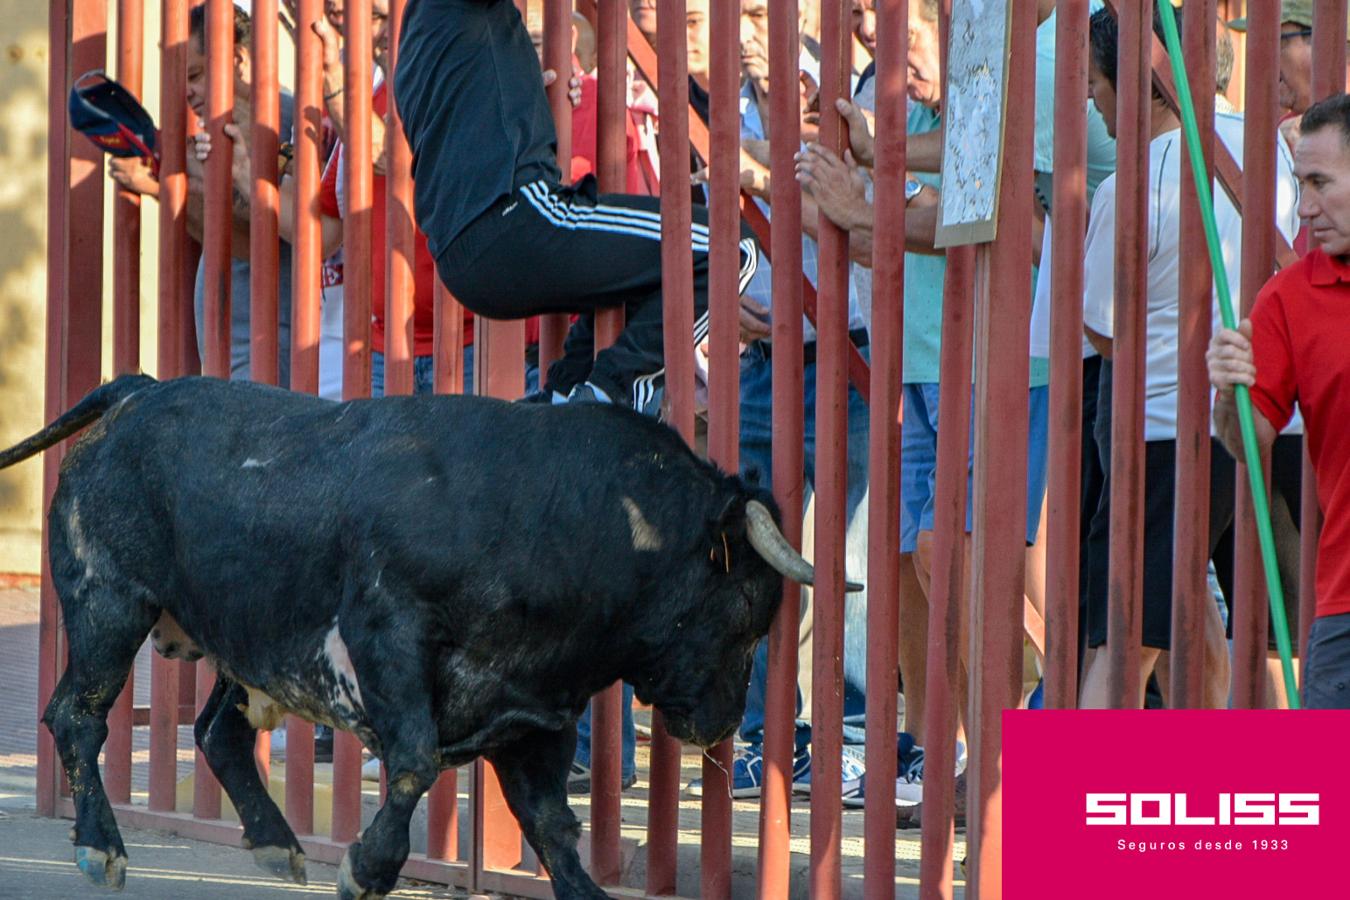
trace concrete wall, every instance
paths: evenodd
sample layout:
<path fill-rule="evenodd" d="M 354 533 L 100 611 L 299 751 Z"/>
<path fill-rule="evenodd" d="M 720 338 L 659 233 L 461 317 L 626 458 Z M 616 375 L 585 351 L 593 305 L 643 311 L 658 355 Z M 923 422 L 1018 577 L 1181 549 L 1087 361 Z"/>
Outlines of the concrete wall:
<path fill-rule="evenodd" d="M 45 361 L 48 56 L 48 4 L 31 0 L 0 0 L 0 173 L 0 308 L 0 446 L 9 446 L 42 427 Z M 41 463 L 35 459 L 0 472 L 0 572 L 37 573 L 40 565 L 41 499 Z M 156 357 L 157 207 L 153 200 L 144 202 L 142 213 L 141 277 L 141 368 L 153 375 Z M 158 122 L 160 108 L 158 62 L 160 42 L 160 2 L 145 0 L 144 104 Z M 107 190 L 104 209 L 105 275 L 102 358 L 105 378 L 111 376 L 111 190 Z M 293 84 L 294 46 L 283 32 L 280 43 L 282 84 Z M 108 0 L 110 57 L 105 68 L 115 76 L 116 0 Z"/>

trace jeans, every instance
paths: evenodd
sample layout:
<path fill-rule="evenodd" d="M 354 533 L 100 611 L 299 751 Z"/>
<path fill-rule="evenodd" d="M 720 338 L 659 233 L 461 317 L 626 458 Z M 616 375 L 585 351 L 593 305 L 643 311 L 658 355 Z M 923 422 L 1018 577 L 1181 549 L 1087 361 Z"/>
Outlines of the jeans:
<path fill-rule="evenodd" d="M 622 687 L 621 769 L 621 780 L 626 781 L 635 774 L 636 768 L 635 758 L 636 734 L 632 711 L 634 691 L 631 685 L 625 683 Z M 591 764 L 590 756 L 591 742 L 591 708 L 589 703 L 577 724 L 577 732 L 578 738 L 574 761 L 588 768 Z"/>
<path fill-rule="evenodd" d="M 430 355 L 413 357 L 414 387 L 414 394 L 427 394 L 434 392 L 434 357 Z M 385 376 L 385 362 L 383 353 L 373 351 L 371 359 L 372 386 L 371 397 L 384 397 Z M 463 347 L 465 373 L 464 378 L 464 392 L 472 391 L 473 345 Z"/>
<path fill-rule="evenodd" d="M 772 470 L 772 363 L 762 344 L 753 344 L 742 357 L 740 375 L 740 458 L 742 475 L 757 472 L 761 483 L 768 487 Z M 849 579 L 865 583 L 868 530 L 867 504 L 869 411 L 860 394 L 850 385 L 848 399 L 846 561 Z M 843 743 L 861 746 L 865 737 L 866 660 L 866 590 L 844 596 L 844 684 Z M 740 736 L 743 741 L 758 746 L 763 740 L 765 695 L 768 672 L 768 640 L 762 640 L 756 649 Z M 804 365 L 804 394 L 805 476 L 808 486 L 813 485 L 815 472 L 816 364 Z M 810 724 L 798 718 L 795 743 L 799 752 L 810 742 Z M 863 357 L 870 360 L 868 348 L 861 348 Z M 800 714 L 802 699 L 798 690 L 797 707 Z M 784 510 L 785 517 L 797 511 Z"/>

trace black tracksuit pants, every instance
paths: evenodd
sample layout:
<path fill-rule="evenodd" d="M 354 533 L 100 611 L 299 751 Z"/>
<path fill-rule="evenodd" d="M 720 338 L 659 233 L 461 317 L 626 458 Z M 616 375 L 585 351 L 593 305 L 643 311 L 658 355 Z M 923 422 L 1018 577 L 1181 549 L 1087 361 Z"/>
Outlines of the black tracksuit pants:
<path fill-rule="evenodd" d="M 573 186 L 557 186 L 541 180 L 521 186 L 477 219 L 436 260 L 441 278 L 457 299 L 476 314 L 495 319 L 515 319 L 550 313 L 581 313 L 566 337 L 564 356 L 550 367 L 544 389 L 566 394 L 576 385 L 589 380 L 616 401 L 642 408 L 657 390 L 664 372 L 663 319 L 661 297 L 661 214 L 658 197 L 598 194 L 594 178 L 588 175 Z M 694 342 L 700 342 L 708 331 L 708 210 L 694 205 L 691 232 L 694 280 Z M 594 354 L 594 311 L 613 307 L 624 307 L 627 322 L 615 345 Z M 758 248 L 747 228 L 742 225 L 739 290 L 743 292 L 758 264 Z"/>

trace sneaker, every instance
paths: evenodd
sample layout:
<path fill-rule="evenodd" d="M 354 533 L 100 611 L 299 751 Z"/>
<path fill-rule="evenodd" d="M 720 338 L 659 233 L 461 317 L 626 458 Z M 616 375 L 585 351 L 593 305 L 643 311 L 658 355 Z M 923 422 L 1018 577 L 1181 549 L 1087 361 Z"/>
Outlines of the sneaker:
<path fill-rule="evenodd" d="M 958 829 L 966 828 L 967 784 L 966 775 L 964 771 L 957 775 L 955 780 L 954 815 L 954 827 Z M 897 797 L 896 823 L 898 828 L 916 828 L 921 826 L 922 802 L 901 805 Z M 897 795 L 899 792 L 899 785 L 897 781 Z"/>
<path fill-rule="evenodd" d="M 516 400 L 516 403 L 529 405 L 534 404 L 543 405 L 558 402 L 555 398 L 559 396 L 556 392 L 551 392 L 543 390 L 537 390 L 528 393 Z"/>
<path fill-rule="evenodd" d="M 763 753 L 761 745 L 750 745 L 738 750 L 733 760 L 731 796 L 738 799 L 759 797 L 762 791 L 763 771 Z M 804 749 L 794 755 L 793 772 L 793 788 L 796 792 L 798 781 L 804 777 L 809 783 L 810 765 L 810 750 Z M 698 797 L 703 796 L 702 778 L 691 780 L 687 788 L 691 796 Z"/>
<path fill-rule="evenodd" d="M 361 773 L 362 781 L 379 782 L 381 775 L 381 761 L 377 758 L 372 757 L 364 762 L 362 766 Z"/>
<path fill-rule="evenodd" d="M 609 404 L 613 402 L 606 392 L 589 382 L 584 382 L 573 387 L 567 397 L 567 403 L 602 403 Z"/>
<path fill-rule="evenodd" d="M 567 782 L 567 789 L 569 794 L 583 794 L 591 792 L 591 771 L 589 767 L 574 761 L 569 770 Z M 634 786 L 637 780 L 636 771 L 623 777 L 621 784 L 621 790 L 626 790 Z"/>
<path fill-rule="evenodd" d="M 898 807 L 916 806 L 921 800 L 922 792 L 923 758 L 923 747 L 913 746 L 907 743 L 902 751 L 898 756 L 897 777 L 895 785 L 895 801 Z M 842 799 L 845 808 L 863 808 L 865 804 L 865 772 L 854 783 L 846 783 Z"/>
<path fill-rule="evenodd" d="M 1028 697 L 1027 701 L 1026 708 L 1030 710 L 1040 710 L 1044 708 L 1044 680 L 1043 678 L 1038 681 L 1037 686 Z"/>
<path fill-rule="evenodd" d="M 862 748 L 855 748 L 845 745 L 841 759 L 841 792 L 846 795 L 861 791 L 865 766 Z M 794 794 L 809 795 L 812 789 L 811 776 L 808 756 L 806 770 L 798 777 L 794 777 L 793 788 Z"/>

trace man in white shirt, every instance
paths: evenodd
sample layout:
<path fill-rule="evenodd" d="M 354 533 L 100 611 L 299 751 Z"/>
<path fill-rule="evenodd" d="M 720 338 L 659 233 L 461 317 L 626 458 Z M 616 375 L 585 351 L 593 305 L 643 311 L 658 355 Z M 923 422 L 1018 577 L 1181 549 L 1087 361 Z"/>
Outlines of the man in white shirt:
<path fill-rule="evenodd" d="M 1180 231 L 1182 137 L 1177 116 L 1155 93 L 1151 106 L 1148 187 L 1148 248 L 1145 401 L 1145 526 L 1141 692 L 1161 652 L 1170 648 L 1172 585 L 1173 512 L 1177 407 Z M 1104 181 L 1094 197 L 1085 249 L 1084 326 L 1088 338 L 1105 359 L 1111 359 L 1114 316 L 1116 181 L 1113 175 Z M 1114 136 L 1116 120 L 1115 74 L 1119 33 L 1114 16 L 1102 10 L 1092 16 L 1090 28 L 1089 89 L 1094 103 Z M 1210 553 L 1233 514 L 1235 470 L 1232 459 L 1215 440 L 1211 446 L 1210 509 Z M 1215 192 L 1215 215 L 1229 284 L 1239 285 L 1242 220 L 1223 190 Z M 1107 559 L 1095 552 L 1089 554 L 1089 645 L 1096 648 L 1106 643 Z M 1281 143 L 1277 150 L 1277 226 L 1290 238 L 1297 228 L 1297 190 L 1287 149 Z M 1108 706 L 1106 655 L 1098 653 L 1087 673 L 1080 702 L 1087 708 Z M 1226 706 L 1228 679 L 1227 661 L 1207 654 L 1206 705 Z M 1215 134 L 1242 165 L 1243 119 L 1221 114 L 1215 116 Z M 1206 607 L 1218 622 L 1217 607 Z"/>

